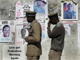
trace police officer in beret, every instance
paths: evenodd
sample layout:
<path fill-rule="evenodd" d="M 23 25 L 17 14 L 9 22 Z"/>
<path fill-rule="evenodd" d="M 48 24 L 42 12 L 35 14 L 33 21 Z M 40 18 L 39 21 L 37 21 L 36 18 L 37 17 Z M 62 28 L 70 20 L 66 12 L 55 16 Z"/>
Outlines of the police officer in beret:
<path fill-rule="evenodd" d="M 61 59 L 61 55 L 64 47 L 64 43 L 65 31 L 63 24 L 60 22 L 59 23 L 58 14 L 57 12 L 56 14 L 48 15 L 49 19 L 50 19 L 48 23 L 47 31 L 49 38 L 53 39 L 51 41 L 51 47 L 49 53 L 49 60 L 60 60 Z M 54 24 L 56 25 L 51 32 L 50 27 L 51 24 L 55 25 Z"/>
<path fill-rule="evenodd" d="M 36 12 L 31 11 L 27 11 L 26 14 L 27 20 L 30 24 L 31 22 L 30 31 L 29 29 L 29 34 L 26 38 L 26 36 L 22 38 L 24 38 L 27 43 L 28 41 L 27 50 L 27 54 L 26 52 L 27 58 L 27 60 L 39 60 L 41 54 L 42 54 L 41 41 L 41 35 L 42 31 L 41 26 L 37 21 L 36 19 L 35 21 L 35 18 Z"/>

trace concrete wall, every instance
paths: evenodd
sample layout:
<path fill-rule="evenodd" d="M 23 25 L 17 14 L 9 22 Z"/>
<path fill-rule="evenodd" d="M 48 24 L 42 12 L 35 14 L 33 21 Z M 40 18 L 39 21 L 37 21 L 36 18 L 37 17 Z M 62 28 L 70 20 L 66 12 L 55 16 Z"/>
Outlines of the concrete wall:
<path fill-rule="evenodd" d="M 11 17 L 9 17 L 9 13 L 10 9 L 15 10 L 15 4 L 19 1 L 21 1 L 22 5 L 24 2 L 29 2 L 34 0 L 0 0 L 0 20 L 14 20 L 15 18 L 15 12 L 13 11 L 11 11 Z M 49 8 L 57 6 L 57 9 L 55 11 L 58 9 L 62 8 L 61 7 L 61 1 L 63 0 L 47 0 L 48 2 L 48 8 Z M 77 1 L 79 5 L 80 5 L 79 1 L 80 2 L 79 0 L 75 0 L 73 1 Z M 79 6 L 79 10 L 80 12 L 80 8 Z M 69 1 L 71 0 L 67 0 Z"/>
<path fill-rule="evenodd" d="M 64 49 L 62 55 L 61 60 L 80 60 L 80 48 L 78 46 L 78 31 L 77 30 L 78 28 L 76 23 L 75 25 L 71 26 L 71 32 L 72 30 L 71 35 L 72 36 L 68 36 L 66 32 L 65 41 Z M 29 2 L 33 0 L 0 0 L 0 20 L 15 20 L 15 13 L 13 10 L 11 13 L 11 17 L 9 17 L 9 10 L 11 9 L 15 10 L 15 4 L 19 1 L 21 1 L 22 5 L 24 2 Z M 48 60 L 48 55 L 50 47 L 50 43 L 51 41 L 46 35 L 47 40 L 46 41 L 42 43 L 42 48 L 43 54 L 41 56 L 40 60 Z M 61 1 L 63 0 L 48 0 L 48 8 L 51 8 L 57 6 L 57 8 L 55 12 L 56 12 L 56 11 L 61 9 Z M 76 1 L 78 2 L 78 12 L 80 13 L 80 0 L 73 0 Z M 0 43 L 0 60 L 3 60 L 1 59 L 2 53 L 2 49 L 1 51 L 2 46 Z M 76 33 L 73 33 L 73 31 L 75 28 Z M 78 16 L 79 18 L 77 19 L 80 19 L 80 15 L 79 13 Z M 26 47 L 26 45 L 24 46 Z M 26 52 L 26 48 L 25 49 Z M 46 33 L 47 35 L 47 32 Z M 25 58 L 26 60 L 26 57 Z"/>

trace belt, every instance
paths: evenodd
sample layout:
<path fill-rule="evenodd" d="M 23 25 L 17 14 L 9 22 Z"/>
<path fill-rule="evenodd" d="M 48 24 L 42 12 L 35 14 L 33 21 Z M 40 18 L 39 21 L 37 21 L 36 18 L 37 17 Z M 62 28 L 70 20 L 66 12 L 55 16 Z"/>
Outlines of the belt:
<path fill-rule="evenodd" d="M 54 50 L 58 52 L 62 52 L 62 50 L 60 49 L 55 49 L 51 48 L 51 50 Z"/>

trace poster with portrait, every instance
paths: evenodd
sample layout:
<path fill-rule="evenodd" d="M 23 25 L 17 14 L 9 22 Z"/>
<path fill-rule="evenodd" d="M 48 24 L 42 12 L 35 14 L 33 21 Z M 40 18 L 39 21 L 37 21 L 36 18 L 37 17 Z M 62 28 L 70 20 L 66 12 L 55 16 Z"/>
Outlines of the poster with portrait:
<path fill-rule="evenodd" d="M 66 2 L 62 2 L 61 5 L 61 16 L 62 14 L 61 19 L 64 20 L 78 20 L 78 4 L 76 4 L 71 1 L 64 1 Z"/>
<path fill-rule="evenodd" d="M 12 38 L 13 34 L 15 31 L 15 21 L 13 20 L 1 20 L 0 25 L 0 42 L 12 42 Z"/>
<path fill-rule="evenodd" d="M 16 21 L 15 26 L 15 43 L 18 44 L 23 44 L 23 39 L 21 37 L 21 30 L 23 27 L 23 21 Z"/>
<path fill-rule="evenodd" d="M 26 23 L 22 21 L 16 21 L 15 28 L 15 43 L 18 44 L 26 44 L 25 40 L 21 37 L 25 36 L 26 37 L 27 35 L 28 37 L 30 25 L 29 23 Z"/>
<path fill-rule="evenodd" d="M 42 18 L 47 18 L 48 12 L 48 5 L 47 7 L 48 3 L 46 0 L 35 0 L 34 3 L 33 7 L 34 5 L 34 11 L 37 12 L 36 17 L 37 19 Z"/>

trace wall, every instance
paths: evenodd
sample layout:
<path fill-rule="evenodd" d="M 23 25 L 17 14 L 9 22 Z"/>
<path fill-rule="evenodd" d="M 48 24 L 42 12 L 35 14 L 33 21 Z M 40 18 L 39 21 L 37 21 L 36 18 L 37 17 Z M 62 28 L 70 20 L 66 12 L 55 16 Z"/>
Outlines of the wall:
<path fill-rule="evenodd" d="M 80 60 L 80 48 L 78 46 L 78 33 L 77 29 L 78 29 L 77 25 L 78 24 L 74 25 L 71 27 L 72 31 L 71 29 L 72 33 L 71 31 L 71 36 L 69 36 L 66 34 L 65 38 L 65 42 L 64 49 L 62 55 L 61 60 Z M 0 0 L 0 20 L 15 20 L 15 12 L 13 11 L 11 11 L 11 17 L 9 17 L 9 13 L 10 9 L 13 10 L 15 10 L 15 4 L 19 1 L 21 1 L 22 5 L 24 2 L 29 2 L 33 0 Z M 48 60 L 48 55 L 50 47 L 50 43 L 51 41 L 46 35 L 47 39 L 46 41 L 42 43 L 42 47 L 43 53 L 41 56 L 40 60 Z M 51 8 L 57 6 L 55 11 L 54 12 L 58 11 L 59 9 L 60 11 L 61 5 L 61 1 L 63 0 L 48 0 L 48 8 Z M 80 0 L 75 0 L 73 1 L 77 1 L 79 6 L 78 7 L 78 12 L 80 13 Z M 2 53 L 2 50 L 0 49 L 0 59 L 2 55 L 1 51 Z M 74 35 L 73 30 L 74 29 L 76 29 L 76 33 Z M 79 18 L 77 19 L 80 19 L 80 15 L 79 13 L 78 16 Z M 0 45 L 1 49 L 2 47 L 2 45 Z M 26 60 L 26 55 L 25 58 Z M 24 46 L 26 47 L 26 45 Z M 25 49 L 26 52 L 26 48 Z M 47 26 L 47 23 L 46 24 Z M 53 26 L 52 27 L 53 29 Z M 47 35 L 47 32 L 46 33 Z"/>

